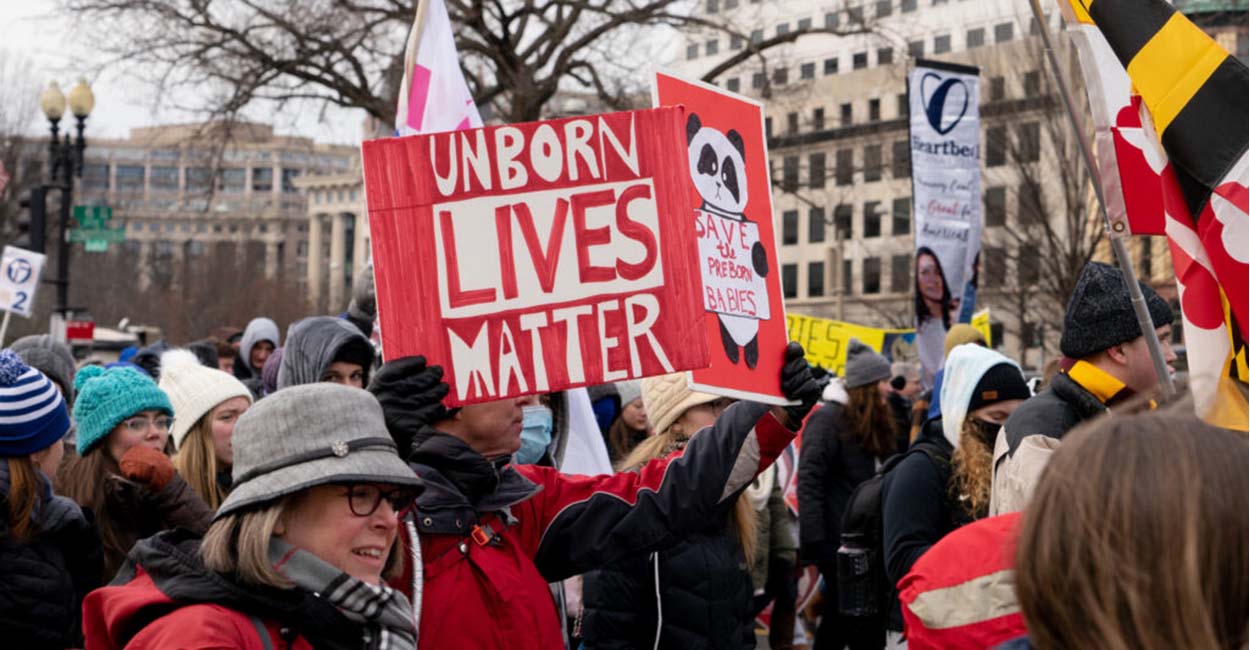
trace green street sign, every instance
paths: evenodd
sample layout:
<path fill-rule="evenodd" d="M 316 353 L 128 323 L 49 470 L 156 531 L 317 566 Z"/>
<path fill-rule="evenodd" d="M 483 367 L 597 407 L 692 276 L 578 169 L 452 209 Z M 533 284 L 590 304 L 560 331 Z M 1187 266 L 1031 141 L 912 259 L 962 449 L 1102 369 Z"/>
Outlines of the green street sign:
<path fill-rule="evenodd" d="M 81 229 L 88 230 L 103 229 L 107 227 L 107 223 L 112 219 L 112 208 L 108 206 L 93 206 L 79 205 L 73 207 L 73 217 L 80 225 Z"/>
<path fill-rule="evenodd" d="M 106 228 L 99 229 L 76 229 L 69 231 L 69 240 L 72 242 L 89 242 L 93 241 L 112 242 L 120 242 L 126 240 L 124 228 Z"/>
<path fill-rule="evenodd" d="M 105 240 L 89 240 L 84 243 L 84 250 L 88 252 L 107 252 L 109 246 L 109 242 Z"/>

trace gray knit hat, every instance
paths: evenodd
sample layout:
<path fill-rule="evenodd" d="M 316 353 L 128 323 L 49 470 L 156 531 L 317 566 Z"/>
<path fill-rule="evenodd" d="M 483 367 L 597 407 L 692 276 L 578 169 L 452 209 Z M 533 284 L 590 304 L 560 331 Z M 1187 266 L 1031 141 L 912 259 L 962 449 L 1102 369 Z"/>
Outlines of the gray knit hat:
<path fill-rule="evenodd" d="M 315 486 L 334 483 L 367 482 L 422 487 L 423 483 L 397 454 L 395 445 L 386 427 L 381 407 L 373 396 L 365 390 L 329 383 L 315 383 L 283 389 L 259 401 L 237 421 L 233 434 L 233 490 L 219 508 L 215 518 Z"/>
<path fill-rule="evenodd" d="M 76 368 L 72 352 L 66 344 L 57 342 L 46 334 L 25 336 L 14 341 L 11 347 L 27 365 L 38 370 L 58 385 L 61 389 L 67 404 L 72 404 L 74 399 L 74 380 Z"/>
<path fill-rule="evenodd" d="M 890 362 L 883 356 L 857 339 L 852 338 L 849 343 L 843 377 L 846 388 L 851 389 L 868 385 L 891 378 Z"/>
<path fill-rule="evenodd" d="M 620 404 L 622 408 L 632 402 L 642 397 L 642 388 L 640 380 L 625 380 L 616 382 L 615 386 L 620 399 Z"/>
<path fill-rule="evenodd" d="M 1060 347 L 1062 354 L 1073 359 L 1082 359 L 1111 347 L 1137 338 L 1143 335 L 1132 306 L 1128 290 L 1124 282 L 1122 273 L 1115 267 L 1099 262 L 1091 262 L 1082 270 L 1066 311 Z M 1153 325 L 1157 328 L 1172 322 L 1173 314 L 1169 305 L 1148 285 L 1139 281 Z"/>

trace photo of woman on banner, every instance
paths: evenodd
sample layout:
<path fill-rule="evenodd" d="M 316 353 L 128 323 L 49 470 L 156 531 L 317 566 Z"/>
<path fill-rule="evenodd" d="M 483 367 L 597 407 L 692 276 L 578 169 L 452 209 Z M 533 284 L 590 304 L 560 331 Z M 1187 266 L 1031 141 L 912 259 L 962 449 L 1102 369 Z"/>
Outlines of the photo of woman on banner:
<path fill-rule="evenodd" d="M 943 269 L 952 268 L 957 275 L 964 251 L 959 247 L 951 253 L 958 253 L 958 258 L 953 260 L 948 254 L 948 263 L 944 264 L 938 251 L 929 246 L 922 245 L 917 248 L 915 268 L 915 290 L 914 303 L 916 314 L 917 346 L 924 373 L 923 383 L 927 386 L 933 386 L 933 378 L 942 365 L 943 340 L 952 323 L 960 321 L 960 309 L 964 292 L 963 287 L 959 287 L 957 296 L 952 293 L 948 273 Z"/>

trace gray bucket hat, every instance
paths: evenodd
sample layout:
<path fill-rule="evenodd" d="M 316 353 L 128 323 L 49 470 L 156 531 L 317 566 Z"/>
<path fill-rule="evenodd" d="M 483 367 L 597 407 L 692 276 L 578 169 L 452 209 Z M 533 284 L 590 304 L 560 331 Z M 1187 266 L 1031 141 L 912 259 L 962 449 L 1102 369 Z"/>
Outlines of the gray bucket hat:
<path fill-rule="evenodd" d="M 239 418 L 233 433 L 234 462 L 232 491 L 220 507 L 215 518 L 315 486 L 332 483 L 363 482 L 409 486 L 420 489 L 424 484 L 397 454 L 396 447 L 386 428 L 382 409 L 372 394 L 360 389 L 329 383 L 315 383 L 283 389 L 258 402 Z"/>

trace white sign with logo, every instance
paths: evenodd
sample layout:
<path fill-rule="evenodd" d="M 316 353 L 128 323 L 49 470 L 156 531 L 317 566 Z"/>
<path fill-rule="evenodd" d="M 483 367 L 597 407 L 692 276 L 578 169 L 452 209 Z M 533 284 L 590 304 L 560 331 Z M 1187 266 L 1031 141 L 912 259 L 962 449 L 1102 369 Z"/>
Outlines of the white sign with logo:
<path fill-rule="evenodd" d="M 916 250 L 915 271 L 915 301 L 918 348 L 928 382 L 942 365 L 944 335 L 952 323 L 969 321 L 974 308 L 982 222 L 979 111 L 979 70 L 973 67 L 918 60 L 908 78 L 911 157 Z"/>
<path fill-rule="evenodd" d="M 34 299 L 45 258 L 42 254 L 11 246 L 5 246 L 0 264 L 0 309 L 28 317 L 32 314 Z"/>

